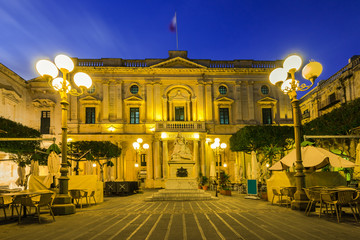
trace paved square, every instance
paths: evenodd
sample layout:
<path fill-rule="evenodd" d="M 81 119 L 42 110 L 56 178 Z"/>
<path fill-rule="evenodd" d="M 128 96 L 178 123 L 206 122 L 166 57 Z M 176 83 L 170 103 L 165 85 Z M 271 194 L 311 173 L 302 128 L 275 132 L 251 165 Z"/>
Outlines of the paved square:
<path fill-rule="evenodd" d="M 38 220 L 29 215 L 19 226 L 15 220 L 5 221 L 1 210 L 0 213 L 0 240 L 11 239 L 87 239 L 150 239 L 154 240 L 165 239 L 212 239 L 328 239 L 359 239 L 360 233 L 360 224 L 356 223 L 351 215 L 346 213 L 339 225 L 336 221 L 336 217 L 325 216 L 319 219 L 318 214 L 314 213 L 307 217 L 301 212 L 291 210 L 285 207 L 280 207 L 261 200 L 244 199 L 243 195 L 235 193 L 230 197 L 220 195 L 219 200 L 209 201 L 191 201 L 145 202 L 144 199 L 155 192 L 150 190 L 143 194 L 121 197 L 111 197 L 105 198 L 105 202 L 94 206 L 86 207 L 82 209 L 77 208 L 77 213 L 73 215 L 61 216 L 56 216 L 56 222 L 53 222 L 51 216 L 47 214 L 42 214 L 42 224 L 38 224 Z"/>

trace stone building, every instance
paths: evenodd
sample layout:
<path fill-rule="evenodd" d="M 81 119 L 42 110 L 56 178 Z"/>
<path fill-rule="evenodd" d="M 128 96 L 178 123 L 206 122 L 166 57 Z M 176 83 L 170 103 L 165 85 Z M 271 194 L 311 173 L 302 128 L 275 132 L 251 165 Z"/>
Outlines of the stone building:
<path fill-rule="evenodd" d="M 71 75 L 78 71 L 87 72 L 95 82 L 88 92 L 79 97 L 69 96 L 68 135 L 73 141 L 92 140 L 105 140 L 113 142 L 122 148 L 122 156 L 114 160 L 113 175 L 116 180 L 136 180 L 139 172 L 144 180 L 146 187 L 164 187 L 168 172 L 168 162 L 173 149 L 175 136 L 180 132 L 185 138 L 193 156 L 196 172 L 210 176 L 210 170 L 215 168 L 217 159 L 210 145 L 217 137 L 228 146 L 219 156 L 221 168 L 230 174 L 232 181 L 239 181 L 242 173 L 244 178 L 249 177 L 250 157 L 244 154 L 230 152 L 229 139 L 231 135 L 246 125 L 268 124 L 285 125 L 292 124 L 292 111 L 289 98 L 269 82 L 268 77 L 272 70 L 282 64 L 282 61 L 266 61 L 244 60 L 222 61 L 203 59 L 189 59 L 186 51 L 169 51 L 169 57 L 165 59 L 130 60 L 117 58 L 87 59 L 73 58 L 76 67 Z M 26 81 L 1 64 L 0 73 L 0 115 L 4 116 L 39 130 L 47 138 L 55 136 L 58 142 L 61 138 L 61 118 L 60 97 L 41 77 Z M 140 137 L 151 146 L 137 155 L 132 144 Z M 135 162 L 139 162 L 140 168 L 135 168 Z M 223 163 L 227 163 L 226 169 Z"/>
<path fill-rule="evenodd" d="M 302 115 L 302 124 L 310 121 L 329 112 L 345 103 L 360 97 L 360 56 L 356 55 L 349 59 L 349 63 L 329 78 L 325 80 L 320 81 L 317 86 L 300 99 L 300 107 Z"/>

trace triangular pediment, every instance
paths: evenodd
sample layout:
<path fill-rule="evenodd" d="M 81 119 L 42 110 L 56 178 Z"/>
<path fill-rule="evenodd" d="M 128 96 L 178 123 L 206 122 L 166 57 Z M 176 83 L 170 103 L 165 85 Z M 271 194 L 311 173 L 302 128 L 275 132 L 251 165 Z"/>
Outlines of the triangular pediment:
<path fill-rule="evenodd" d="M 270 104 L 275 105 L 277 102 L 277 100 L 270 97 L 266 97 L 264 98 L 263 98 L 257 101 L 258 104 Z"/>
<path fill-rule="evenodd" d="M 143 101 L 143 99 L 138 95 L 133 95 L 125 99 L 124 100 L 124 101 L 129 102 L 136 102 Z"/>
<path fill-rule="evenodd" d="M 100 102 L 100 100 L 92 96 L 86 96 L 84 97 L 79 100 L 82 104 L 86 103 L 91 104 L 99 104 Z"/>
<path fill-rule="evenodd" d="M 231 104 L 235 101 L 233 99 L 226 97 L 222 96 L 224 97 L 220 97 L 215 100 L 215 103 L 220 104 Z"/>
<path fill-rule="evenodd" d="M 198 64 L 189 60 L 185 59 L 181 57 L 176 57 L 159 63 L 152 66 L 149 68 L 206 68 L 205 66 Z"/>

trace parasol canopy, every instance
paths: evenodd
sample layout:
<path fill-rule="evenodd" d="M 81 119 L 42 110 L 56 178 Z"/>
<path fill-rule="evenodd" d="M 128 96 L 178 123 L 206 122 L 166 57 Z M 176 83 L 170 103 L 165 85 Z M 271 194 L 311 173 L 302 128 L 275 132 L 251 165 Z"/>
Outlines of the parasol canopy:
<path fill-rule="evenodd" d="M 352 162 L 345 159 L 322 148 L 315 147 L 311 146 L 301 147 L 301 152 L 303 164 L 304 168 L 308 168 L 313 167 L 316 169 L 320 169 L 330 164 L 332 167 L 347 168 L 355 167 L 357 165 Z M 269 168 L 269 170 L 284 170 L 295 165 L 296 157 L 296 149 L 294 149 L 282 159 Z"/>

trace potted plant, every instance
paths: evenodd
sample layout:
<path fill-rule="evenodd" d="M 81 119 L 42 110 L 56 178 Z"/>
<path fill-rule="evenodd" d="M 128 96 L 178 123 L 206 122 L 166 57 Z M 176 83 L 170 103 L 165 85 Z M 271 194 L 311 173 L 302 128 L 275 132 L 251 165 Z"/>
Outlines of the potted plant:
<path fill-rule="evenodd" d="M 222 173 L 220 176 L 220 188 L 221 186 L 220 194 L 224 195 L 231 196 L 230 181 L 230 175 L 226 174 L 227 173 Z"/>
<path fill-rule="evenodd" d="M 200 184 L 201 184 L 203 190 L 207 190 L 208 189 L 208 185 L 206 185 L 208 182 L 208 177 L 204 176 L 201 176 L 200 180 Z"/>

